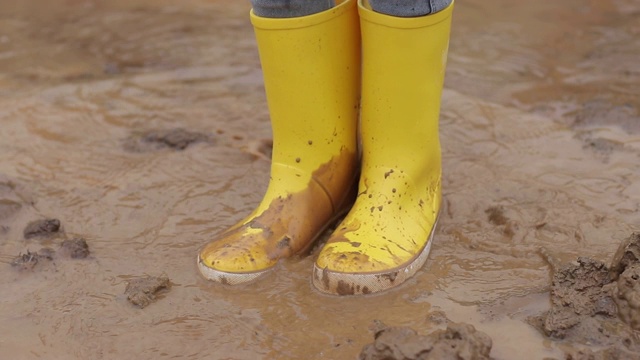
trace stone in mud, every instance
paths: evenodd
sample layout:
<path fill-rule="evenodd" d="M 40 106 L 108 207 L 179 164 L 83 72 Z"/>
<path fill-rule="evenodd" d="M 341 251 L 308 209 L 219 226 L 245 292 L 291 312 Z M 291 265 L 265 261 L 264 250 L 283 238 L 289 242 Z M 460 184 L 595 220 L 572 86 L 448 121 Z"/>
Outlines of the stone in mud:
<path fill-rule="evenodd" d="M 159 292 L 163 290 L 169 290 L 171 286 L 169 278 L 165 276 L 155 277 L 147 276 L 147 277 L 135 279 L 128 282 L 125 291 L 128 301 L 137 306 L 143 308 L 155 301 Z"/>
<path fill-rule="evenodd" d="M 131 152 L 143 152 L 157 150 L 166 148 L 178 151 L 183 150 L 192 145 L 198 143 L 211 141 L 211 136 L 202 133 L 194 132 L 179 128 L 166 130 L 152 130 L 144 133 L 133 135 L 124 141 L 124 149 Z"/>
<path fill-rule="evenodd" d="M 11 266 L 18 269 L 22 271 L 27 270 L 32 270 L 37 264 L 43 260 L 49 260 L 49 261 L 53 259 L 53 250 L 46 248 L 44 248 L 37 252 L 33 252 L 27 251 L 27 253 L 18 255 L 11 263 Z"/>
<path fill-rule="evenodd" d="M 50 237 L 54 235 L 59 232 L 61 224 L 58 219 L 43 219 L 30 222 L 24 229 L 24 238 L 29 239 L 37 237 Z"/>
<path fill-rule="evenodd" d="M 476 360 L 491 359 L 490 354 L 492 341 L 489 336 L 475 329 L 472 325 L 459 323 L 450 323 L 446 330 L 438 330 L 426 336 L 419 335 L 412 329 L 405 327 L 391 327 L 378 331 L 375 335 L 375 341 L 365 346 L 359 356 L 359 360 Z"/>
<path fill-rule="evenodd" d="M 89 256 L 90 253 L 88 245 L 85 239 L 81 238 L 76 238 L 69 240 L 64 240 L 61 245 L 60 249 L 61 253 L 74 259 L 83 259 Z"/>

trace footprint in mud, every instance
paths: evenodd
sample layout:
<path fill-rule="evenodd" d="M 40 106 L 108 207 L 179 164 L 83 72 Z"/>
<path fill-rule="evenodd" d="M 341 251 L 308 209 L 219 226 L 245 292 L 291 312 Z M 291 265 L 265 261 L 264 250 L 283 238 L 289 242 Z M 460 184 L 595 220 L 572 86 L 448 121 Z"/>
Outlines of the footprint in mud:
<path fill-rule="evenodd" d="M 144 308 L 153 302 L 157 300 L 158 294 L 167 291 L 172 287 L 169 278 L 166 276 L 154 277 L 150 276 L 146 276 L 146 277 L 134 279 L 129 281 L 125 289 L 125 295 L 127 295 L 127 300 L 131 303 L 141 308 Z"/>
<path fill-rule="evenodd" d="M 413 329 L 406 327 L 383 327 L 376 332 L 374 342 L 364 346 L 359 356 L 359 360 L 491 360 L 490 354 L 492 346 L 492 339 L 484 333 L 476 330 L 472 325 L 461 323 L 449 323 L 445 330 L 437 330 L 426 336 L 417 334 Z"/>
<path fill-rule="evenodd" d="M 136 153 L 153 151 L 163 149 L 170 149 L 176 151 L 180 151 L 198 143 L 209 143 L 214 140 L 210 135 L 198 132 L 189 131 L 180 128 L 175 129 L 161 130 L 152 130 L 141 133 L 135 133 L 123 141 L 123 148 L 127 151 Z"/>
<path fill-rule="evenodd" d="M 577 263 L 561 266 L 554 271 L 551 289 L 551 309 L 542 315 L 528 318 L 529 323 L 540 330 L 546 336 L 555 340 L 562 340 L 570 346 L 567 351 L 567 359 L 640 359 L 640 340 L 634 330 L 640 328 L 640 234 L 632 234 L 619 248 L 610 267 L 599 261 L 583 257 L 578 258 Z M 589 346 L 598 347 L 594 352 Z"/>

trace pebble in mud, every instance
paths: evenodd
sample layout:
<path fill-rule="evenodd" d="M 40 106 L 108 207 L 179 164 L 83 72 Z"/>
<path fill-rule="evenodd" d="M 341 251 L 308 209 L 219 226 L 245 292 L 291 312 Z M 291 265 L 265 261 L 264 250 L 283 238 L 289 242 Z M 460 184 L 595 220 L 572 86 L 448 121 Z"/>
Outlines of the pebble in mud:
<path fill-rule="evenodd" d="M 133 152 L 144 152 L 162 149 L 169 149 L 179 151 L 186 149 L 188 147 L 197 143 L 208 142 L 212 140 L 210 136 L 206 134 L 186 130 L 179 128 L 174 129 L 162 130 L 153 130 L 142 133 L 135 134 L 124 140 L 123 146 L 126 151 Z"/>
<path fill-rule="evenodd" d="M 39 237 L 50 237 L 54 235 L 59 232 L 61 224 L 58 219 L 43 219 L 30 222 L 24 229 L 24 238 L 29 239 Z"/>
<path fill-rule="evenodd" d="M 76 238 L 69 240 L 64 240 L 59 248 L 61 253 L 74 259 L 83 259 L 89 256 L 90 253 L 88 245 L 85 239 L 81 238 Z"/>
<path fill-rule="evenodd" d="M 146 277 L 134 279 L 128 282 L 125 291 L 128 301 L 141 308 L 144 308 L 156 300 L 159 292 L 170 289 L 171 285 L 169 278 L 165 276 L 157 277 L 148 276 Z"/>
<path fill-rule="evenodd" d="M 380 330 L 375 335 L 375 341 L 371 344 L 365 345 L 359 356 L 359 360 L 482 360 L 491 359 L 490 354 L 493 342 L 489 336 L 475 329 L 472 325 L 460 323 L 450 323 L 445 330 L 438 330 L 426 336 L 419 335 L 413 329 L 406 327 L 391 327 Z"/>

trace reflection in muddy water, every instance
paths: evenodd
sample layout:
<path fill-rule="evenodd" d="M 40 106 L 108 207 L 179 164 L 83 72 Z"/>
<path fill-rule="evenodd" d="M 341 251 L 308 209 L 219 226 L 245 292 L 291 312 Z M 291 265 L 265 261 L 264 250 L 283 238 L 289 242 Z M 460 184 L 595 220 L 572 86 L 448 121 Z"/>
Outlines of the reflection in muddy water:
<path fill-rule="evenodd" d="M 638 1 L 628 0 L 532 2 L 457 0 L 441 118 L 444 168 L 444 207 L 428 264 L 408 284 L 386 294 L 361 298 L 325 297 L 311 288 L 313 256 L 285 261 L 265 281 L 232 288 L 205 282 L 194 265 L 198 247 L 251 211 L 267 186 L 269 165 L 255 153 L 268 153 L 269 125 L 258 57 L 245 3 L 216 0 L 154 1 L 0 0 L 0 348 L 7 359 L 118 358 L 351 359 L 371 340 L 374 319 L 392 326 L 408 326 L 423 334 L 446 327 L 442 314 L 452 321 L 469 323 L 493 339 L 492 357 L 499 359 L 562 357 L 560 345 L 544 339 L 524 319 L 548 308 L 549 260 L 568 262 L 583 254 L 608 263 L 619 243 L 637 227 L 640 204 L 640 82 Z M 178 128 L 205 136 L 179 151 L 167 145 L 140 152 L 125 151 L 122 142 L 137 134 Z M 172 288 L 143 310 L 128 304 L 124 290 L 130 279 L 163 274 L 171 279 Z M 88 258 L 55 257 L 22 272 L 10 265 L 17 255 L 59 248 L 63 240 L 84 238 L 92 252 Z M 24 229 L 32 220 L 58 218 L 65 231 L 55 236 L 24 239 Z"/>

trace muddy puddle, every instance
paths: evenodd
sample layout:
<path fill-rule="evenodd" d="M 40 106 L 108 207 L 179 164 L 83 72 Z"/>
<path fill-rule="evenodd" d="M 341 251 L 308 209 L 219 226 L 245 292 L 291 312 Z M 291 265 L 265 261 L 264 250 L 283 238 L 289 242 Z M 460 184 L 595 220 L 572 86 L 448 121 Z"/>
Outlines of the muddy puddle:
<path fill-rule="evenodd" d="M 428 264 L 401 288 L 376 296 L 352 298 L 327 297 L 312 289 L 310 281 L 314 255 L 281 263 L 275 273 L 255 284 L 230 288 L 202 280 L 194 262 L 199 246 L 252 210 L 267 187 L 270 130 L 257 52 L 247 14 L 249 3 L 214 0 L 159 1 L 1 0 L 0 5 L 0 348 L 4 357 L 19 359 L 116 359 L 139 358 L 241 359 L 355 359 L 380 331 L 378 323 L 417 338 L 461 332 L 477 334 L 477 347 L 494 359 L 561 359 L 603 349 L 545 335 L 529 320 L 552 309 L 553 264 L 570 264 L 580 256 L 609 265 L 620 243 L 638 229 L 640 204 L 640 43 L 640 7 L 635 0 L 532 2 L 457 0 L 441 116 L 444 205 Z M 161 279 L 144 309 L 129 303 L 126 288 L 142 278 Z M 29 223 L 50 219 L 60 222 L 31 228 L 25 237 Z"/>

